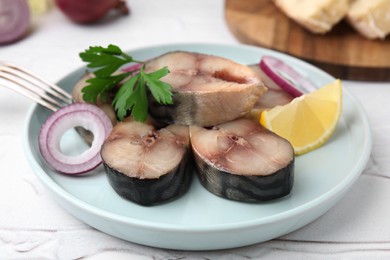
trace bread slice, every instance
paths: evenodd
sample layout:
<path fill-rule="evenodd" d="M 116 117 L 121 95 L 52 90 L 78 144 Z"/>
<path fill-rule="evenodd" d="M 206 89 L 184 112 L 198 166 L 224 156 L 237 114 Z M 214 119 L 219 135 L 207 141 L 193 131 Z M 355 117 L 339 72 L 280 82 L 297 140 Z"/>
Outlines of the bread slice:
<path fill-rule="evenodd" d="M 333 27 L 336 24 L 345 17 L 349 9 L 349 4 L 350 0 L 273 0 L 277 7 L 283 11 L 286 15 L 309 30 L 314 33 L 323 34 L 330 31 Z M 372 1 L 370 0 L 362 0 L 365 1 Z"/>
<path fill-rule="evenodd" d="M 384 39 L 390 32 L 390 0 L 355 0 L 351 3 L 351 7 L 347 15 L 347 19 L 352 26 L 360 33 L 364 36 L 370 39 Z"/>

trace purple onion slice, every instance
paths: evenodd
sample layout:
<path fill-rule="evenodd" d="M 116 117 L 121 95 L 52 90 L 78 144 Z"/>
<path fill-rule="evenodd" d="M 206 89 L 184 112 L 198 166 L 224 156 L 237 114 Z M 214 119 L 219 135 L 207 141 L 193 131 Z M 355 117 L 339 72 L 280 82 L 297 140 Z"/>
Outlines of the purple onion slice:
<path fill-rule="evenodd" d="M 41 127 L 39 135 L 39 148 L 42 156 L 47 163 L 57 171 L 66 174 L 79 174 L 87 172 L 97 167 L 102 161 L 100 154 L 100 150 L 103 143 L 112 129 L 112 123 L 106 114 L 99 108 L 91 104 L 79 103 L 75 103 L 60 109 L 51 115 Z M 75 156 L 70 156 L 63 153 L 60 146 L 61 138 L 67 130 L 80 126 L 92 132 L 94 137 L 91 147 L 79 155 Z"/>
<path fill-rule="evenodd" d="M 297 71 L 285 63 L 281 60 L 274 57 L 268 56 L 264 56 L 261 60 L 259 64 L 260 68 L 269 78 L 272 82 L 281 88 L 294 97 L 298 97 L 306 93 L 312 92 L 317 89 L 312 82 L 302 75 Z"/>

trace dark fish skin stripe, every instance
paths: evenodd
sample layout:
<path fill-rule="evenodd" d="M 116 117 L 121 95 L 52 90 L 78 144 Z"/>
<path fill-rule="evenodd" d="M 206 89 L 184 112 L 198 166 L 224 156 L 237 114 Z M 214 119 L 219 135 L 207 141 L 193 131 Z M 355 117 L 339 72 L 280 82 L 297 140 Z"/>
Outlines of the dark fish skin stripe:
<path fill-rule="evenodd" d="M 179 105 L 180 105 L 178 101 L 175 97 L 176 97 L 175 93 L 174 92 L 172 98 L 173 104 L 169 105 L 163 105 L 155 101 L 155 100 L 149 90 L 148 93 L 148 105 L 149 103 L 148 110 L 149 114 L 159 123 L 168 125 L 169 124 L 173 124 L 175 120 L 174 119 L 176 116 L 176 112 Z"/>
<path fill-rule="evenodd" d="M 190 161 L 190 151 L 188 150 L 179 165 L 173 170 L 161 176 L 157 179 L 141 179 L 127 176 L 124 174 L 110 167 L 104 163 L 104 166 L 106 170 L 106 175 L 110 184 L 117 194 L 126 199 L 134 202 L 140 205 L 149 206 L 168 202 L 176 199 L 186 193 L 189 188 L 192 178 L 192 167 Z"/>
<path fill-rule="evenodd" d="M 149 107 L 149 113 L 157 122 L 165 124 L 179 124 L 190 125 L 195 123 L 195 116 L 197 109 L 197 104 L 194 99 L 193 95 L 187 93 L 183 93 L 173 92 L 173 104 L 169 105 L 163 105 L 155 101 L 150 93 L 148 93 Z"/>
<path fill-rule="evenodd" d="M 285 167 L 270 175 L 264 176 L 249 176 L 237 175 L 222 171 L 210 165 L 195 155 L 197 174 L 203 187 L 213 194 L 227 199 L 245 202 L 259 202 L 271 200 L 283 197 L 290 194 L 293 186 L 294 178 L 294 159 Z"/>
<path fill-rule="evenodd" d="M 195 99 L 194 95 L 184 92 L 182 93 L 173 93 L 173 100 L 174 104 L 177 104 L 177 110 L 175 116 L 173 117 L 176 123 L 181 124 L 190 125 L 196 123 L 196 113 L 198 109 L 198 105 L 196 101 L 193 99 Z"/>

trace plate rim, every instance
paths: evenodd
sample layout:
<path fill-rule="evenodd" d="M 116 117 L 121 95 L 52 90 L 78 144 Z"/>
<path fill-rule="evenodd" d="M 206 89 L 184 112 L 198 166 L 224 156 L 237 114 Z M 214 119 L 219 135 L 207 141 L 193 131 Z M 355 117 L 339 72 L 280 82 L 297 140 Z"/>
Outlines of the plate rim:
<path fill-rule="evenodd" d="M 219 224 L 219 225 L 180 226 L 168 223 L 158 223 L 146 220 L 142 220 L 127 216 L 122 216 L 108 211 L 85 202 L 71 194 L 59 186 L 53 179 L 49 177 L 45 171 L 32 156 L 31 144 L 29 138 L 29 126 L 34 113 L 39 105 L 35 103 L 30 107 L 25 120 L 23 130 L 23 144 L 25 154 L 33 170 L 40 180 L 44 182 L 45 186 L 65 200 L 78 208 L 100 217 L 136 227 L 152 229 L 161 231 L 192 232 L 212 232 L 219 231 L 234 230 L 272 223 L 287 219 L 293 216 L 298 215 L 313 207 L 320 205 L 330 197 L 336 195 L 348 186 L 352 185 L 364 169 L 368 161 L 372 148 L 372 135 L 371 130 L 366 112 L 358 101 L 347 89 L 343 88 L 343 93 L 347 93 L 349 100 L 354 104 L 354 112 L 357 109 L 359 117 L 365 127 L 363 132 L 365 133 L 363 146 L 366 148 L 359 156 L 359 160 L 350 171 L 351 173 L 334 187 L 318 197 L 306 203 L 292 209 L 259 219 L 246 220 L 234 223 Z M 138 51 L 159 48 L 171 48 L 175 46 L 189 47 L 208 46 L 241 49 L 245 49 L 276 54 L 285 58 L 295 60 L 306 67 L 310 67 L 334 79 L 330 74 L 300 59 L 284 53 L 264 48 L 243 44 L 196 43 L 174 43 L 172 44 L 165 44 L 153 45 L 127 50 L 125 52 Z M 86 67 L 82 66 L 71 71 L 62 77 L 57 83 L 69 75 Z"/>

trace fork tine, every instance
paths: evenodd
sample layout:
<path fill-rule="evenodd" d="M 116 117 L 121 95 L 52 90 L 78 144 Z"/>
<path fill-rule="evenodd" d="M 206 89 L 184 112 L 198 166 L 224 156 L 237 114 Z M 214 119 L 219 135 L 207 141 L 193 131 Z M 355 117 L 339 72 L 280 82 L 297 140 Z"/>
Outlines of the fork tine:
<path fill-rule="evenodd" d="M 46 101 L 39 96 L 23 88 L 18 89 L 12 88 L 6 85 L 0 85 L 0 86 L 9 88 L 10 89 L 15 91 L 20 94 L 21 94 L 34 101 L 49 109 L 54 112 L 58 110 L 61 107 L 58 107 L 55 105 Z"/>
<path fill-rule="evenodd" d="M 26 82 L 21 80 L 17 78 L 14 78 L 5 73 L 1 71 L 0 72 L 0 77 L 16 84 L 20 88 L 15 88 L 15 87 L 7 84 L 3 85 L 0 85 L 6 87 L 19 93 L 31 99 L 49 109 L 53 111 L 55 111 L 59 109 L 59 108 L 63 106 L 60 102 L 47 95 L 45 92 L 40 89 L 35 88 L 34 90 L 31 85 L 27 84 Z"/>
<path fill-rule="evenodd" d="M 10 85 L 9 84 L 1 85 L 9 88 L 29 98 L 53 111 L 57 110 L 61 107 L 65 105 L 71 104 L 73 100 L 71 95 L 62 89 L 39 76 L 27 70 L 12 64 L 0 61 L 0 78 L 4 79 L 9 82 L 14 83 Z"/>
<path fill-rule="evenodd" d="M 19 77 L 26 81 L 30 82 L 31 83 L 44 90 L 51 95 L 60 99 L 67 104 L 73 103 L 72 102 L 72 96 L 68 93 L 62 89 L 43 78 L 34 73 L 23 68 L 17 66 L 10 63 L 2 63 L 3 67 L 0 67 L 0 71 L 2 70 Z"/>

